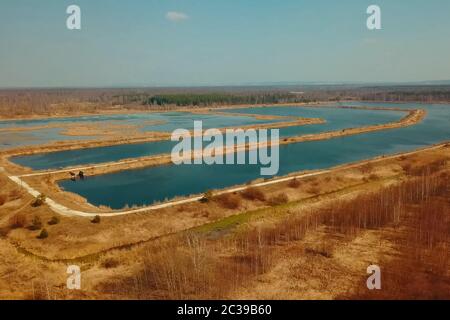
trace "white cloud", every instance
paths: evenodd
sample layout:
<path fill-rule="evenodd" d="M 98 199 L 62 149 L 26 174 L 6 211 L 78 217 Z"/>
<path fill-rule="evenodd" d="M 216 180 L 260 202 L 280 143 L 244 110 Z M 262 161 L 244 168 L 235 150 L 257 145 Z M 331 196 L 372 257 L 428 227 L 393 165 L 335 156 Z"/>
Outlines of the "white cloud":
<path fill-rule="evenodd" d="M 182 12 L 169 11 L 171 12 L 167 12 L 166 17 L 167 20 L 174 22 L 179 22 L 184 21 L 190 18 L 189 17 L 187 14 L 186 14 Z"/>

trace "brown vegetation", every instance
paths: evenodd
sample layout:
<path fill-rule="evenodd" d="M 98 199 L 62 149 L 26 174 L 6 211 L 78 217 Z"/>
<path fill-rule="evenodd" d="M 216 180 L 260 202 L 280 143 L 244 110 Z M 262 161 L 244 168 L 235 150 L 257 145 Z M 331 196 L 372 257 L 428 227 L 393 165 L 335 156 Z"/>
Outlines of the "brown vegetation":
<path fill-rule="evenodd" d="M 273 206 L 280 205 L 288 202 L 289 200 L 288 196 L 284 193 L 280 193 L 268 199 L 268 203 Z"/>
<path fill-rule="evenodd" d="M 254 187 L 250 187 L 241 192 L 242 197 L 248 200 L 255 201 L 255 200 L 264 201 L 266 200 L 266 196 L 265 195 L 260 189 Z"/>
<path fill-rule="evenodd" d="M 3 194 L 0 194 L 0 206 L 1 206 L 6 203 L 7 199 L 8 199 L 7 195 Z"/>
<path fill-rule="evenodd" d="M 118 267 L 120 265 L 119 261 L 113 258 L 107 258 L 102 261 L 101 266 L 106 269 L 109 269 Z"/>
<path fill-rule="evenodd" d="M 101 221 L 101 219 L 99 215 L 96 215 L 91 221 L 91 223 L 95 224 L 99 224 Z"/>
<path fill-rule="evenodd" d="M 23 228 L 28 224 L 28 220 L 25 214 L 19 213 L 16 214 L 9 218 L 9 225 L 11 229 Z"/>
<path fill-rule="evenodd" d="M 290 180 L 288 186 L 291 188 L 295 189 L 299 187 L 300 185 L 300 181 L 299 183 L 298 179 L 294 178 L 295 179 Z"/>
<path fill-rule="evenodd" d="M 239 232 L 212 243 L 200 235 L 192 234 L 153 246 L 147 253 L 142 271 L 132 278 L 126 278 L 114 283 L 104 283 L 98 290 L 114 291 L 127 289 L 127 296 L 143 298 L 172 298 L 176 299 L 193 298 L 222 298 L 227 297 L 253 278 L 270 270 L 281 257 L 277 256 L 278 246 L 302 240 L 308 232 L 312 232 L 321 226 L 327 228 L 327 232 L 353 238 L 368 230 L 375 230 L 390 226 L 396 227 L 414 218 L 417 232 L 411 232 L 406 247 L 414 251 L 414 256 L 433 268 L 434 272 L 444 276 L 448 270 L 449 257 L 448 248 L 450 220 L 447 202 L 442 200 L 448 198 L 447 179 L 443 180 L 439 173 L 428 168 L 427 175 L 416 177 L 369 194 L 359 196 L 354 199 L 335 202 L 325 209 L 311 210 L 305 214 L 293 213 L 271 224 L 246 228 Z M 331 258 L 333 254 L 332 248 L 325 245 L 320 248 L 306 248 L 305 253 Z M 431 288 L 436 296 L 449 297 L 449 291 L 444 291 L 445 285 Z M 430 261 L 430 250 L 426 256 L 413 248 L 424 248 L 434 250 Z M 418 287 L 413 294 L 420 296 L 429 296 Z M 410 207 L 418 208 L 416 216 L 410 217 Z M 394 287 L 405 295 L 412 295 L 405 288 Z M 427 282 L 424 286 L 431 286 L 434 281 L 431 277 Z M 395 285 L 395 279 L 392 279 L 391 287 Z"/>
<path fill-rule="evenodd" d="M 229 209 L 236 209 L 240 207 L 242 202 L 240 196 L 237 194 L 227 193 L 215 197 L 214 199 L 223 207 Z"/>
<path fill-rule="evenodd" d="M 48 232 L 45 228 L 43 229 L 42 229 L 40 233 L 37 237 L 39 239 L 44 239 L 48 238 Z"/>
<path fill-rule="evenodd" d="M 32 220 L 31 225 L 30 224 L 29 229 L 33 231 L 38 230 L 42 228 L 42 222 L 40 217 L 38 216 L 34 216 Z"/>

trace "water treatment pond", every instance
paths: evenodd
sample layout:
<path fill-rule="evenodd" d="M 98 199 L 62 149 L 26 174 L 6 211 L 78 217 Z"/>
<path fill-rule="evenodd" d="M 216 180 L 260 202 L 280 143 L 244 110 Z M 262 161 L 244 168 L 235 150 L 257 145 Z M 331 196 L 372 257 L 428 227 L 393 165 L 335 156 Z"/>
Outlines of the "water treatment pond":
<path fill-rule="evenodd" d="M 345 128 L 360 127 L 375 124 L 381 124 L 399 120 L 406 113 L 394 111 L 346 109 L 334 108 L 282 107 L 263 107 L 259 108 L 229 109 L 225 112 L 242 113 L 251 113 L 257 115 L 272 115 L 291 116 L 311 118 L 320 118 L 326 120 L 324 124 L 280 128 L 280 136 L 284 137 L 316 133 L 325 131 L 340 130 Z M 162 141 L 158 142 L 147 142 L 143 143 L 73 150 L 26 156 L 13 157 L 12 162 L 37 170 L 50 169 L 91 164 L 95 164 L 164 153 L 170 153 L 175 143 L 170 141 Z M 178 115 L 167 124 L 156 128 L 165 131 L 171 131 L 178 128 L 192 129 L 194 120 L 204 120 L 204 128 L 237 126 L 238 127 L 258 120 L 251 117 L 231 117 L 217 115 L 198 118 L 190 114 L 184 114 L 182 117 Z M 165 117 L 171 117 L 170 113 Z"/>
<path fill-rule="evenodd" d="M 14 147 L 41 144 L 57 141 L 80 140 L 92 140 L 100 137 L 92 136 L 74 136 L 66 135 L 62 132 L 69 126 L 79 124 L 89 124 L 97 126 L 107 126 L 111 123 L 127 126 L 138 126 L 140 132 L 147 132 L 151 131 L 162 132 L 170 132 L 178 128 L 192 129 L 193 125 L 193 120 L 202 121 L 204 128 L 219 128 L 223 127 L 252 125 L 256 124 L 278 122 L 283 120 L 278 119 L 274 120 L 264 120 L 256 119 L 252 116 L 205 114 L 200 114 L 185 112 L 164 112 L 162 113 L 149 113 L 106 115 L 88 116 L 57 118 L 32 119 L 28 120 L 6 120 L 0 121 L 0 150 Z M 19 128 L 24 128 L 28 130 L 21 131 L 13 130 Z"/>
<path fill-rule="evenodd" d="M 210 189 L 218 189 L 247 182 L 260 177 L 259 165 L 182 165 L 178 166 L 168 165 L 159 167 L 153 167 L 131 170 L 91 177 L 82 182 L 62 181 L 58 184 L 65 190 L 79 194 L 95 205 L 105 205 L 118 210 L 126 205 L 146 205 L 180 196 L 202 193 Z M 353 105 L 365 105 L 404 108 L 425 108 L 428 112 L 426 119 L 415 126 L 368 133 L 319 141 L 315 141 L 284 145 L 280 147 L 280 169 L 278 175 L 283 175 L 301 170 L 326 168 L 350 162 L 371 158 L 377 156 L 409 151 L 444 141 L 450 140 L 450 105 L 384 104 L 353 103 Z M 354 126 L 368 119 L 355 119 L 355 110 L 349 109 L 338 111 L 347 113 L 336 115 L 336 111 L 324 109 L 294 108 L 286 107 L 283 112 L 305 112 L 319 112 L 327 116 L 328 125 L 338 126 L 335 122 L 346 121 L 348 126 Z M 252 112 L 275 112 L 278 116 L 280 108 L 257 108 L 245 110 L 245 113 Z M 386 117 L 385 120 L 392 116 L 374 110 L 373 117 Z M 360 117 L 368 114 L 357 110 Z M 372 121 L 378 124 L 380 119 L 376 118 Z M 322 130 L 330 130 L 325 126 Z M 306 130 L 310 125 L 301 129 Z"/>

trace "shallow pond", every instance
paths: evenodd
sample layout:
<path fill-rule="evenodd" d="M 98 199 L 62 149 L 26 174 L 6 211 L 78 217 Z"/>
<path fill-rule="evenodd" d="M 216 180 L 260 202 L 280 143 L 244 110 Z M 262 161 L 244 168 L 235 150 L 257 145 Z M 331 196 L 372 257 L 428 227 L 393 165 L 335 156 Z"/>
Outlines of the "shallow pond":
<path fill-rule="evenodd" d="M 210 189 L 218 189 L 247 182 L 261 177 L 259 165 L 168 165 L 167 166 L 153 167 L 131 170 L 97 176 L 89 177 L 84 182 L 61 181 L 60 186 L 66 190 L 77 193 L 86 198 L 91 203 L 97 205 L 106 205 L 116 209 L 122 208 L 126 205 L 145 205 L 179 196 L 185 196 L 204 192 Z M 450 106 L 446 105 L 384 104 L 353 103 L 353 105 L 368 105 L 390 107 L 415 108 L 421 107 L 427 109 L 428 113 L 426 119 L 419 124 L 414 126 L 318 141 L 307 142 L 285 145 L 280 147 L 280 169 L 278 175 L 283 175 L 301 170 L 326 168 L 346 163 L 399 152 L 403 152 L 445 141 L 450 140 Z M 343 110 L 352 124 L 367 120 L 354 120 L 352 110 Z M 268 108 L 260 108 L 261 112 L 268 112 Z M 286 112 L 300 112 L 291 110 L 287 107 Z M 258 112 L 256 108 L 251 112 Z M 341 122 L 347 117 L 343 116 Z M 280 109 L 276 108 L 274 112 Z"/>

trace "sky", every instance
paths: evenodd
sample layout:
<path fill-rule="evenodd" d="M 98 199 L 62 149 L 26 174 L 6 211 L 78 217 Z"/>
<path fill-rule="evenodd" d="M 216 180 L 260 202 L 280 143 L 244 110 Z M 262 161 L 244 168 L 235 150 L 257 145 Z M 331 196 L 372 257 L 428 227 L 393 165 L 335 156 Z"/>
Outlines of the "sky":
<path fill-rule="evenodd" d="M 89 0 L 0 0 L 0 87 L 84 87 L 237 85 L 282 82 L 406 82 L 450 79 L 450 0 L 339 0 Z M 377 4 L 381 8 L 382 30 L 368 30 L 366 25 L 368 5 Z M 67 30 L 67 7 L 74 4 L 81 8 L 81 30 Z"/>

